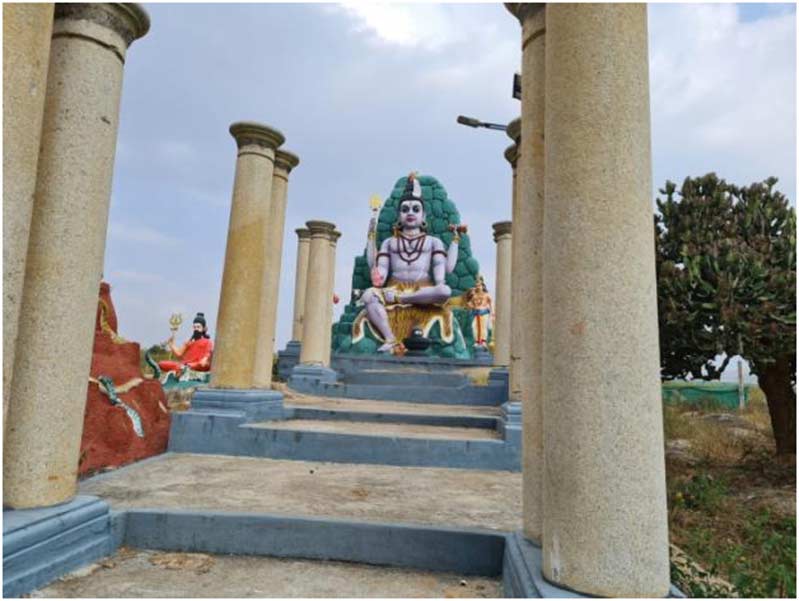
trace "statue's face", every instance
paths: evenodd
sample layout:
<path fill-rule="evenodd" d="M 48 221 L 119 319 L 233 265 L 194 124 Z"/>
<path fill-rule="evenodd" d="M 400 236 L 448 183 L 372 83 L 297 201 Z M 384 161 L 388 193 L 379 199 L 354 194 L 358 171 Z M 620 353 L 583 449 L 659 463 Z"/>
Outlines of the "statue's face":
<path fill-rule="evenodd" d="M 402 228 L 413 228 L 420 227 L 425 220 L 423 203 L 418 200 L 409 200 L 401 203 L 399 211 L 399 221 Z"/>

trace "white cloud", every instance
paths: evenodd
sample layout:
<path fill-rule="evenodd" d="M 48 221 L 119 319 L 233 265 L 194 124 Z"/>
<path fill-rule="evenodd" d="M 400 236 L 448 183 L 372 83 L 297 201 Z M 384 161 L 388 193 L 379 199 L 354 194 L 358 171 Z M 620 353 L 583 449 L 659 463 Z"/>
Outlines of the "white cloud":
<path fill-rule="evenodd" d="M 166 234 L 159 230 L 149 226 L 126 223 L 118 221 L 112 221 L 109 225 L 108 239 L 121 240 L 149 245 L 164 246 L 170 247 L 178 245 L 180 241 L 173 237 Z"/>
<path fill-rule="evenodd" d="M 115 269 L 106 274 L 107 278 L 115 282 L 123 282 L 149 284 L 165 282 L 165 277 L 161 274 L 131 270 Z"/>
<path fill-rule="evenodd" d="M 728 180 L 744 184 L 773 175 L 780 177 L 782 190 L 795 200 L 795 101 L 795 14 L 779 11 L 771 12 L 756 20 L 743 22 L 737 5 L 650 5 L 650 67 L 655 186 L 664 184 L 657 179 L 659 173 L 679 179 L 713 170 Z"/>
<path fill-rule="evenodd" d="M 339 6 L 353 17 L 356 23 L 353 29 L 357 32 L 367 32 L 381 42 L 409 48 L 420 48 L 428 50 L 437 50 L 463 38 L 466 32 L 458 27 L 458 20 L 452 18 L 452 12 L 448 6 L 437 4 L 397 4 L 354 2 L 346 2 Z"/>

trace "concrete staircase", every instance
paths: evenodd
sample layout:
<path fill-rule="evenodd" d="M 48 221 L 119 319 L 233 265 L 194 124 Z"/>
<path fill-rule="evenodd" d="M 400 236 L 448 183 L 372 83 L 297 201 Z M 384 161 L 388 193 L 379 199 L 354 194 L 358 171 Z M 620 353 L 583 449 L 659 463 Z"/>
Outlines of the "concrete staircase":
<path fill-rule="evenodd" d="M 467 374 L 456 370 L 433 371 L 397 365 L 355 370 L 342 374 L 342 381 L 331 384 L 317 382 L 287 390 L 282 412 L 248 410 L 239 399 L 228 404 L 223 398 L 206 398 L 211 391 L 197 391 L 191 411 L 174 415 L 169 448 L 173 452 L 216 453 L 283 459 L 493 470 L 519 470 L 519 431 L 508 427 L 508 414 L 500 408 L 507 390 L 504 381 L 490 379 L 486 385 L 474 385 Z"/>

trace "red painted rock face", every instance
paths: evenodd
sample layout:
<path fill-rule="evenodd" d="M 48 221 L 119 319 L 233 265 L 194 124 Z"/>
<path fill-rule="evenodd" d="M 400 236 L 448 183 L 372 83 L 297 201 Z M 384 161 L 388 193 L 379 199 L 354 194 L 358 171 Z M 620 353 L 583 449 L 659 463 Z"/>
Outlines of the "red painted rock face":
<path fill-rule="evenodd" d="M 100 288 L 92 361 L 90 375 L 95 380 L 100 376 L 108 376 L 113 382 L 119 398 L 139 413 L 144 434 L 143 438 L 136 434 L 131 420 L 123 407 L 113 405 L 108 397 L 95 382 L 90 381 L 85 411 L 79 468 L 79 475 L 89 474 L 103 468 L 122 466 L 166 451 L 170 421 L 166 399 L 160 383 L 156 380 L 144 380 L 140 365 L 140 345 L 134 342 L 120 342 L 117 336 L 117 318 L 110 295 L 110 286 L 103 281 Z"/>

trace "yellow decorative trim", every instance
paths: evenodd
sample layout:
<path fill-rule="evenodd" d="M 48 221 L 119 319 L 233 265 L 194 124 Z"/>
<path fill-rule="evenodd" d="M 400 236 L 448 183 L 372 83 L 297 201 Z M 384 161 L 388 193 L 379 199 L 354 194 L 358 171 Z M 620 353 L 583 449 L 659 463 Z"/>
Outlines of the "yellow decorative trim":
<path fill-rule="evenodd" d="M 115 344 L 122 344 L 128 342 L 116 333 L 111 327 L 107 319 L 107 315 L 110 310 L 105 300 L 99 298 L 100 312 L 100 322 L 101 330 L 109 335 Z"/>

